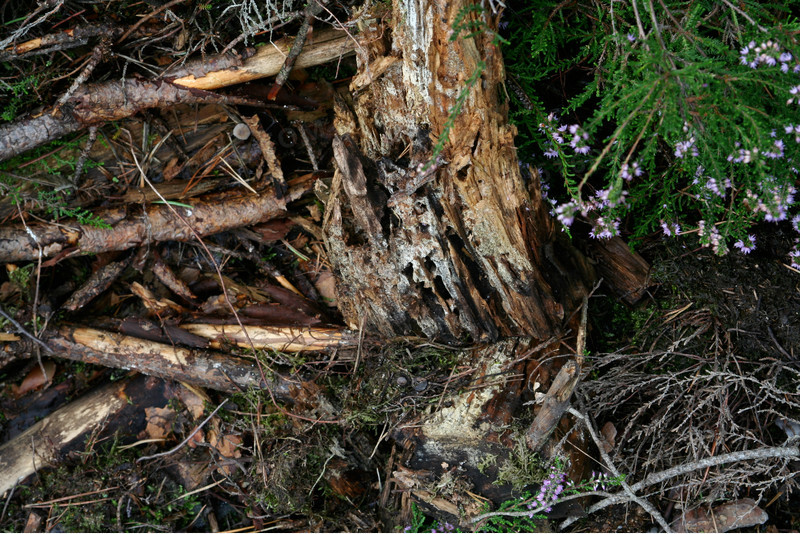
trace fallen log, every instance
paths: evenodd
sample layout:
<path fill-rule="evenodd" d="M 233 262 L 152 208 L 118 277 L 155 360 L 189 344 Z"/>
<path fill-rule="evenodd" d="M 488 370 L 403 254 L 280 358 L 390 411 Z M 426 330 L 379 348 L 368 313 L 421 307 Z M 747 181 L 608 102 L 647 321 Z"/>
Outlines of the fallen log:
<path fill-rule="evenodd" d="M 283 199 L 278 200 L 269 191 L 257 196 L 234 193 L 207 196 L 191 202 L 191 209 L 166 205 L 151 205 L 142 213 L 128 213 L 120 209 L 109 209 L 95 214 L 110 225 L 110 228 L 100 228 L 71 221 L 59 225 L 43 224 L 30 224 L 26 226 L 9 226 L 0 228 L 0 263 L 32 260 L 38 258 L 40 249 L 43 257 L 72 254 L 87 254 L 123 250 L 153 242 L 172 241 L 187 241 L 228 230 L 261 222 L 286 215 L 285 207 L 287 202 L 298 199 L 309 190 L 312 184 L 308 182 L 294 185 Z"/>
<path fill-rule="evenodd" d="M 134 434 L 144 428 L 145 408 L 165 406 L 169 400 L 165 394 L 164 381 L 149 379 L 141 375 L 132 379 L 125 379 L 108 384 L 59 409 L 35 424 L 10 441 L 0 446 L 0 496 L 40 468 L 48 466 L 71 451 L 84 448 L 85 437 L 100 425 L 106 425 L 105 432 L 113 434 L 117 429 Z"/>
<path fill-rule="evenodd" d="M 51 108 L 38 115 L 0 127 L 0 162 L 84 128 L 127 117 L 145 109 L 183 103 L 223 103 L 230 98 L 210 93 L 206 91 L 278 74 L 293 40 L 284 39 L 262 47 L 250 59 L 233 61 L 229 58 L 210 58 L 202 63 L 220 66 L 221 70 L 209 71 L 199 63 L 153 80 L 127 79 L 81 86 L 58 110 Z M 297 59 L 296 66 L 303 67 L 322 64 L 352 52 L 354 44 L 344 31 L 330 30 L 318 32 L 313 42 L 309 42 Z"/>

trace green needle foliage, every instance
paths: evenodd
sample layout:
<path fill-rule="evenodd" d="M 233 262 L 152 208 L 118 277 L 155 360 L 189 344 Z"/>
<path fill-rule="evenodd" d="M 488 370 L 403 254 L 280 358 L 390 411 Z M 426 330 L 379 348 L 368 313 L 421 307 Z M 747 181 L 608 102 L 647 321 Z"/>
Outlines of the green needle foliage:
<path fill-rule="evenodd" d="M 511 18 L 506 58 L 517 109 L 513 116 L 520 129 L 520 157 L 541 168 L 557 218 L 567 227 L 579 216 L 593 224 L 592 237 L 605 238 L 618 234 L 621 217 L 628 217 L 634 238 L 660 228 L 668 235 L 697 232 L 701 243 L 721 255 L 726 253 L 731 242 L 744 254 L 755 248 L 755 238 L 746 232 L 757 222 L 791 220 L 799 233 L 796 194 L 800 161 L 800 46 L 796 37 L 800 25 L 793 15 L 797 1 L 774 2 L 738 1 L 633 0 L 629 2 L 602 0 L 534 0 Z M 800 263 L 797 245 L 790 255 L 794 264 Z"/>

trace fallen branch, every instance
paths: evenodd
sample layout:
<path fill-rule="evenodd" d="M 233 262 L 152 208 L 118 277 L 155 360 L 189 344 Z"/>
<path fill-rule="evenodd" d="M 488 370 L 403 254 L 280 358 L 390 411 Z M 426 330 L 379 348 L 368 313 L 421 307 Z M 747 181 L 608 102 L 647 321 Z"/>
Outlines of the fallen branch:
<path fill-rule="evenodd" d="M 69 222 L 60 225 L 44 224 L 30 224 L 26 227 L 10 226 L 0 228 L 0 263 L 34 260 L 39 257 L 39 246 L 45 258 L 61 254 L 87 254 L 121 250 L 153 242 L 172 241 L 190 241 L 196 238 L 195 234 L 202 237 L 286 215 L 285 203 L 301 197 L 312 185 L 306 183 L 293 187 L 284 199 L 278 200 L 270 193 L 263 193 L 259 196 L 236 194 L 215 195 L 192 201 L 192 209 L 181 208 L 183 220 L 174 215 L 172 205 L 150 205 L 143 214 L 127 214 L 118 209 L 104 210 L 95 215 L 113 226 L 109 229 Z M 184 221 L 192 227 L 188 228 Z"/>
<path fill-rule="evenodd" d="M 179 381 L 220 391 L 233 392 L 266 387 L 272 390 L 277 400 L 292 403 L 296 402 L 297 392 L 302 389 L 301 381 L 288 381 L 276 376 L 269 385 L 262 383 L 261 376 L 253 361 L 207 350 L 189 349 L 92 328 L 64 326 L 48 343 L 59 352 L 58 357 L 109 367 L 134 370 L 147 375 Z"/>
<path fill-rule="evenodd" d="M 606 467 L 613 475 L 619 479 L 624 492 L 629 500 L 633 501 L 640 505 L 661 527 L 665 532 L 670 533 L 673 531 L 669 524 L 664 518 L 659 511 L 654 508 L 647 500 L 637 495 L 633 489 L 624 479 L 609 456 L 603 441 L 587 416 L 573 408 L 569 408 L 568 412 L 584 423 L 589 432 L 604 462 Z"/>
<path fill-rule="evenodd" d="M 210 72 L 200 76 L 192 74 L 172 79 L 173 83 L 184 87 L 210 90 L 276 75 L 281 69 L 294 42 L 294 38 L 286 38 L 260 47 L 255 55 L 246 60 L 238 67 Z M 314 30 L 313 38 L 306 43 L 294 64 L 294 68 L 304 68 L 322 64 L 353 53 L 355 43 L 344 31 L 331 29 Z"/>
<path fill-rule="evenodd" d="M 109 24 L 87 24 L 66 30 L 38 37 L 16 45 L 10 45 L 4 50 L 0 52 L 0 62 L 5 62 L 37 55 L 75 48 L 87 44 L 90 38 L 105 37 L 113 39 L 122 34 L 124 30 L 118 26 Z"/>
<path fill-rule="evenodd" d="M 263 47 L 253 56 L 232 66 L 230 58 L 209 58 L 207 62 L 213 65 L 219 62 L 222 69 L 209 72 L 206 68 L 194 65 L 154 80 L 127 79 L 83 86 L 64 102 L 63 109 L 52 108 L 37 116 L 0 126 L 0 162 L 84 128 L 127 117 L 144 109 L 190 103 L 235 103 L 236 98 L 214 94 L 207 91 L 277 74 L 280 70 L 292 41 L 286 39 Z M 323 33 L 305 48 L 296 61 L 297 68 L 322 64 L 352 52 L 353 44 L 343 31 L 330 30 Z"/>

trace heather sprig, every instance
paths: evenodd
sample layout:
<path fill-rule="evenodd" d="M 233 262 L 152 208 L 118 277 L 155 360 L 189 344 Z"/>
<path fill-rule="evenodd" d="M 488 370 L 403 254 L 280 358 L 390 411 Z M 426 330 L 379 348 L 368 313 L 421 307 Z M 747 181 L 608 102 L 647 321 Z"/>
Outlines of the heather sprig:
<path fill-rule="evenodd" d="M 681 1 L 643 2 L 638 12 L 631 3 L 585 0 L 573 3 L 539 0 L 531 2 L 521 24 L 512 23 L 509 44 L 505 49 L 509 72 L 528 98 L 513 115 L 520 132 L 518 143 L 521 157 L 542 169 L 542 182 L 549 183 L 552 214 L 567 228 L 579 217 L 592 225 L 591 237 L 606 238 L 619 234 L 623 218 L 635 238 L 660 229 L 667 236 L 698 234 L 701 244 L 722 255 L 732 248 L 745 254 L 756 249 L 750 228 L 761 221 L 778 223 L 796 218 L 800 158 L 800 46 L 796 38 L 800 23 L 787 17 L 784 5 L 743 0 L 735 8 L 711 2 L 686 3 Z"/>

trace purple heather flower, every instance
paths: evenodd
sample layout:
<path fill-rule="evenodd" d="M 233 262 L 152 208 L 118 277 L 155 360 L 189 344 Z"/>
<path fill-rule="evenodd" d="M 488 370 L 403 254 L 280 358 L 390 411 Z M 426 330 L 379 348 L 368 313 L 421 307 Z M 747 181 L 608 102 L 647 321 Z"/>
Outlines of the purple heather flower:
<path fill-rule="evenodd" d="M 634 162 L 629 166 L 626 162 L 621 166 L 620 173 L 622 178 L 627 181 L 631 181 L 635 177 L 641 176 L 643 174 L 643 170 L 640 167 L 638 162 Z"/>
<path fill-rule="evenodd" d="M 695 139 L 692 135 L 687 141 L 677 142 L 674 154 L 677 158 L 683 158 L 687 151 L 691 155 L 697 157 L 699 153 L 695 145 Z"/>
<path fill-rule="evenodd" d="M 607 220 L 602 217 L 598 217 L 594 222 L 594 226 L 590 233 L 590 237 L 597 239 L 609 239 L 614 236 L 618 235 L 619 220 Z"/>
<path fill-rule="evenodd" d="M 553 148 L 550 148 L 544 152 L 544 156 L 548 158 L 553 158 L 558 156 L 558 151 Z"/>
<path fill-rule="evenodd" d="M 591 148 L 587 145 L 583 145 L 576 148 L 575 147 L 575 152 L 579 154 L 583 154 L 584 155 L 589 153 Z"/>
<path fill-rule="evenodd" d="M 792 103 L 796 103 L 800 104 L 800 85 L 799 85 L 792 87 L 789 92 L 793 96 L 787 100 L 787 105 L 791 105 Z"/>
<path fill-rule="evenodd" d="M 578 207 L 574 201 L 557 206 L 554 210 L 554 213 L 557 219 L 566 227 L 570 227 L 574 221 L 575 215 L 578 211 Z"/>
<path fill-rule="evenodd" d="M 628 33 L 626 36 L 627 40 L 632 43 L 635 42 L 636 38 L 635 34 L 631 33 Z"/>
<path fill-rule="evenodd" d="M 792 218 L 792 225 L 795 231 L 799 233 L 800 233 L 800 214 L 796 215 Z"/>
<path fill-rule="evenodd" d="M 742 240 L 738 240 L 733 246 L 737 248 L 744 254 L 748 254 L 755 249 L 755 236 L 748 234 L 746 241 Z"/>
<path fill-rule="evenodd" d="M 800 240 L 796 240 L 793 248 L 788 255 L 790 259 L 792 267 L 800 270 Z"/>

